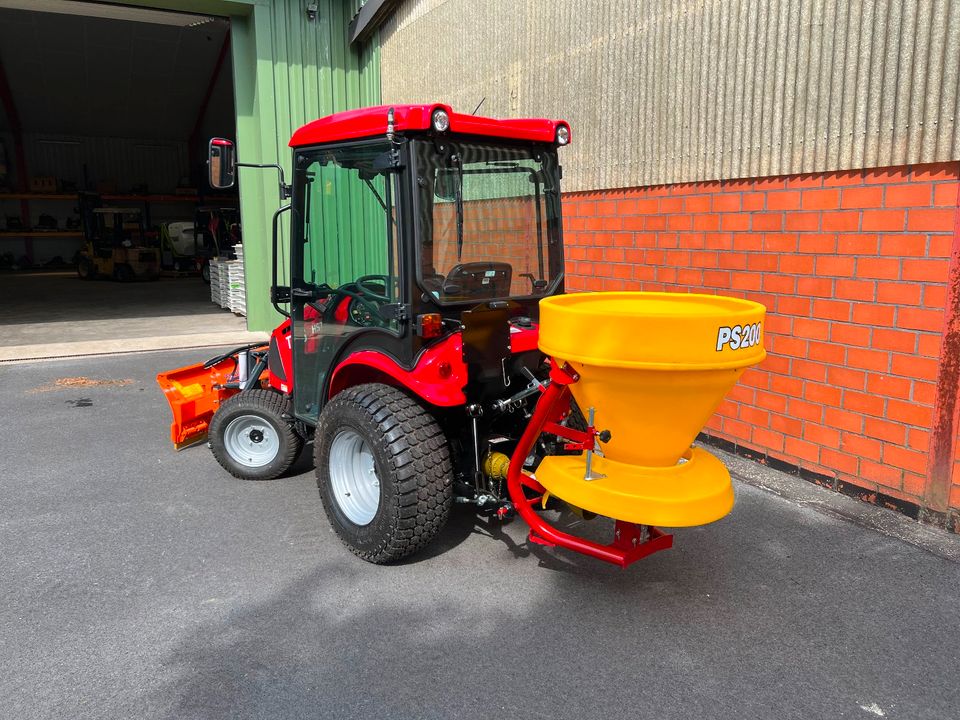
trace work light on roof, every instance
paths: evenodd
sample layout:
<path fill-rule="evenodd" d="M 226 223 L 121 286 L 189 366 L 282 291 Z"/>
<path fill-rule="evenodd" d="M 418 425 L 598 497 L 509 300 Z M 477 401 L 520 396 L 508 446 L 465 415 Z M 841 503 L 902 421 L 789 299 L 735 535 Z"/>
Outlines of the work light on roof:
<path fill-rule="evenodd" d="M 557 126 L 556 136 L 556 140 L 559 145 L 565 145 L 569 143 L 570 136 L 568 127 L 564 125 Z"/>
<path fill-rule="evenodd" d="M 441 109 L 436 109 L 432 115 L 432 126 L 436 132 L 444 132 L 448 130 L 450 125 L 448 113 Z"/>

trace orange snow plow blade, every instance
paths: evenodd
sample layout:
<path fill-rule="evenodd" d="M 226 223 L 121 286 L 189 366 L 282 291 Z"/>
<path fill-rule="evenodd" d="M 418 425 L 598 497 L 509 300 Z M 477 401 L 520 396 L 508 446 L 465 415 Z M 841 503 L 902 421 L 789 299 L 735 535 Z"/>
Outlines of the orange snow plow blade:
<path fill-rule="evenodd" d="M 238 392 L 238 388 L 223 387 L 236 376 L 236 363 L 232 357 L 224 357 L 214 364 L 200 363 L 157 374 L 157 381 L 163 391 L 172 410 L 171 439 L 177 450 L 201 442 L 206 439 L 210 422 L 219 404 Z"/>

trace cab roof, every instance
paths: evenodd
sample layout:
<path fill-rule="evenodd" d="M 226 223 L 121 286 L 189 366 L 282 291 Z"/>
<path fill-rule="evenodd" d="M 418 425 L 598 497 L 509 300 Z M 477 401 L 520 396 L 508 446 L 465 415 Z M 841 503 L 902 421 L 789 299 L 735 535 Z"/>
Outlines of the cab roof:
<path fill-rule="evenodd" d="M 448 114 L 450 125 L 448 132 L 495 138 L 555 143 L 557 128 L 561 126 L 570 127 L 565 121 L 539 118 L 507 119 L 497 119 L 457 113 L 447 104 L 436 104 L 378 106 L 341 112 L 318 119 L 303 126 L 294 133 L 289 143 L 291 148 L 368 137 L 386 136 L 388 110 L 393 107 L 395 132 L 430 130 L 432 114 L 436 109 L 443 109 Z"/>

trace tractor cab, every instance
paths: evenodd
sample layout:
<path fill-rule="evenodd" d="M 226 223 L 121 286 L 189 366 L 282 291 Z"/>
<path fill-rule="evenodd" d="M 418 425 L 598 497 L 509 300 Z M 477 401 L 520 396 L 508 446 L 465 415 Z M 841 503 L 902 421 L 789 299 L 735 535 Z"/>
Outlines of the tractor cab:
<path fill-rule="evenodd" d="M 740 300 L 635 293 L 568 296 L 564 293 L 559 149 L 570 142 L 570 129 L 564 121 L 543 119 L 500 120 L 456 113 L 444 104 L 366 108 L 332 115 L 304 126 L 291 136 L 293 183 L 286 184 L 282 168 L 238 162 L 232 142 L 221 138 L 210 140 L 210 185 L 229 188 L 239 167 L 274 167 L 280 172 L 280 197 L 291 201 L 274 214 L 272 304 L 286 318 L 265 346 L 250 346 L 157 377 L 173 409 L 172 439 L 178 448 L 205 438 L 222 467 L 241 479 L 271 479 L 287 471 L 303 446 L 311 441 L 320 495 L 329 523 L 350 550 L 370 562 L 390 562 L 414 553 L 436 536 L 456 502 L 503 521 L 519 513 L 531 527 L 530 541 L 561 546 L 623 566 L 671 544 L 652 524 L 705 524 L 728 513 L 734 501 L 728 473 L 716 459 L 688 446 L 725 392 L 748 365 L 762 360 L 762 306 Z M 565 533 L 539 518 L 553 496 L 585 518 L 598 514 L 616 519 L 614 543 L 603 545 Z M 655 344 L 624 345 L 622 337 L 674 337 L 661 358 Z M 676 433 L 658 432 L 657 413 L 667 413 Z M 287 217 L 289 248 L 281 247 L 279 227 Z M 735 319 L 737 343 L 719 344 L 716 329 L 733 339 Z"/>

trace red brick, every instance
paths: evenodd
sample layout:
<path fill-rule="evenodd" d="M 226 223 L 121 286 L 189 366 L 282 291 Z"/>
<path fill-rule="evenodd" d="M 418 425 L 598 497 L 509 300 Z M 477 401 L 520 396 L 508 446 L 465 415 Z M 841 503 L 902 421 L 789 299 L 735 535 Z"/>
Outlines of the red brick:
<path fill-rule="evenodd" d="M 818 189 L 816 190 L 807 190 L 802 193 L 801 205 L 804 210 L 823 210 L 835 209 L 839 207 L 840 197 L 840 191 L 836 189 Z"/>
<path fill-rule="evenodd" d="M 860 213 L 856 211 L 839 211 L 835 212 L 826 212 L 822 214 L 822 227 L 824 231 L 853 232 L 859 230 L 860 224 Z"/>
<path fill-rule="evenodd" d="M 710 211 L 711 207 L 711 196 L 707 195 L 698 195 L 685 197 L 682 202 L 682 208 L 683 212 L 692 213 L 705 213 Z"/>
<path fill-rule="evenodd" d="M 809 298 L 782 296 L 777 298 L 776 312 L 782 314 L 788 315 L 807 316 L 811 314 L 812 302 Z M 847 311 L 849 315 L 849 307 Z"/>
<path fill-rule="evenodd" d="M 791 363 L 792 374 L 796 377 L 823 383 L 827 376 L 827 369 L 823 364 L 797 359 L 793 359 Z M 764 364 L 769 365 L 770 357 L 769 355 Z"/>
<path fill-rule="evenodd" d="M 890 303 L 897 305 L 919 305 L 921 296 L 923 291 L 923 285 L 915 283 L 881 282 L 877 284 L 877 302 Z"/>
<path fill-rule="evenodd" d="M 831 323 L 830 328 L 830 339 L 832 342 L 859 347 L 867 347 L 871 346 L 871 332 L 877 332 L 869 327 L 843 323 Z"/>
<path fill-rule="evenodd" d="M 826 214 L 822 215 L 816 212 L 791 212 L 785 214 L 785 227 L 787 231 L 810 232 L 815 232 L 820 230 L 822 216 L 824 219 L 823 230 L 835 230 L 836 228 L 827 227 Z M 756 222 L 753 227 L 756 228 Z"/>
<path fill-rule="evenodd" d="M 849 321 L 851 317 L 851 311 L 852 303 L 843 301 L 817 299 L 813 301 L 813 313 L 814 317 L 832 320 Z"/>
<path fill-rule="evenodd" d="M 827 368 L 826 379 L 829 384 L 836 386 L 858 390 L 863 390 L 865 387 L 866 373 L 860 370 L 846 368 L 844 367 L 831 367 Z"/>
<path fill-rule="evenodd" d="M 912 398 L 915 402 L 933 406 L 936 394 L 936 383 L 928 382 L 914 381 L 913 386 L 913 396 Z"/>
<path fill-rule="evenodd" d="M 812 423 L 805 424 L 803 438 L 820 446 L 836 449 L 840 447 L 840 432 L 835 429 Z"/>
<path fill-rule="evenodd" d="M 747 252 L 758 251 L 762 248 L 763 239 L 763 235 L 758 233 L 738 233 L 733 236 L 732 245 L 733 249 L 737 251 L 743 251 Z"/>
<path fill-rule="evenodd" d="M 911 353 L 916 351 L 917 343 L 917 334 L 896 329 L 876 328 L 873 331 L 873 347 L 882 350 L 888 350 L 896 352 Z"/>
<path fill-rule="evenodd" d="M 909 181 L 909 166 L 893 166 L 895 167 L 875 168 L 868 169 L 864 171 L 864 182 L 872 184 L 883 184 L 887 185 L 897 183 L 903 183 Z"/>
<path fill-rule="evenodd" d="M 807 341 L 802 339 L 784 335 L 770 335 L 768 339 L 766 347 L 779 355 L 803 358 L 807 357 Z"/>
<path fill-rule="evenodd" d="M 883 451 L 883 461 L 887 464 L 917 473 L 922 473 L 926 471 L 927 457 L 925 453 L 918 452 L 902 448 L 892 444 L 890 445 L 885 445 Z"/>
<path fill-rule="evenodd" d="M 931 310 L 916 308 L 902 307 L 898 309 L 897 325 L 902 328 L 917 330 L 923 330 L 934 332 L 942 330 L 943 326 L 943 312 L 939 310 Z"/>
<path fill-rule="evenodd" d="M 779 255 L 773 254 L 763 254 L 751 253 L 745 255 L 747 268 L 752 271 L 776 271 L 779 266 Z"/>
<path fill-rule="evenodd" d="M 821 276 L 850 277 L 854 274 L 855 262 L 855 257 L 839 256 L 824 255 L 816 257 L 816 273 Z"/>
<path fill-rule="evenodd" d="M 809 401 L 827 406 L 840 407 L 842 395 L 842 389 L 829 385 L 811 382 L 805 382 L 803 385 L 803 398 Z"/>
<path fill-rule="evenodd" d="M 890 357 L 887 352 L 862 348 L 849 348 L 847 351 L 847 358 L 846 362 L 849 367 L 883 372 L 887 372 L 890 366 Z"/>
<path fill-rule="evenodd" d="M 745 193 L 742 197 L 742 212 L 755 211 L 764 209 L 766 197 L 766 193 Z"/>
<path fill-rule="evenodd" d="M 835 297 L 842 299 L 873 302 L 876 296 L 876 283 L 871 281 L 866 281 L 847 279 L 837 279 L 835 282 Z"/>
<path fill-rule="evenodd" d="M 912 383 L 909 379 L 893 376 L 881 373 L 868 373 L 867 378 L 867 391 L 879 395 L 887 397 L 893 397 L 906 400 L 910 398 L 911 393 Z"/>
<path fill-rule="evenodd" d="M 946 287 L 941 285 L 925 285 L 923 293 L 923 305 L 929 309 L 941 309 L 945 307 L 946 303 Z"/>
<path fill-rule="evenodd" d="M 799 397 L 802 393 L 804 383 L 801 379 L 797 378 L 774 374 L 769 374 L 771 392 L 772 391 L 783 395 Z"/>
<path fill-rule="evenodd" d="M 818 188 L 822 186 L 823 179 L 823 175 L 818 172 L 813 174 L 796 175 L 786 178 L 786 184 L 788 188 Z"/>
<path fill-rule="evenodd" d="M 948 263 L 943 260 L 907 259 L 902 262 L 902 278 L 906 280 L 936 282 L 945 282 L 947 277 Z"/>
<path fill-rule="evenodd" d="M 748 213 L 734 213 L 732 214 L 725 214 L 721 215 L 721 229 L 724 231 L 731 231 L 735 232 L 748 230 L 750 228 L 752 215 Z"/>
<path fill-rule="evenodd" d="M 905 214 L 903 210 L 889 210 L 867 209 L 863 211 L 862 228 L 864 232 L 881 231 L 894 231 L 903 230 Z"/>
<path fill-rule="evenodd" d="M 715 231 L 720 229 L 720 220 L 721 216 L 716 214 L 697 214 L 692 216 L 692 229 L 700 231 Z"/>
<path fill-rule="evenodd" d="M 910 209 L 906 228 L 911 231 L 946 232 L 953 232 L 956 216 L 956 210 L 950 209 Z"/>
<path fill-rule="evenodd" d="M 842 254 L 871 255 L 877 254 L 878 244 L 878 236 L 873 234 L 854 234 L 842 234 L 838 236 L 837 251 Z"/>
<path fill-rule="evenodd" d="M 932 408 L 905 401 L 891 399 L 887 401 L 887 418 L 923 428 L 930 428 L 932 419 Z"/>
<path fill-rule="evenodd" d="M 755 231 L 780 231 L 783 227 L 783 213 L 756 213 L 751 216 L 752 222 L 751 228 Z"/>
<path fill-rule="evenodd" d="M 880 245 L 880 255 L 902 257 L 924 257 L 927 253 L 927 235 L 911 235 L 903 233 L 881 236 Z"/>
<path fill-rule="evenodd" d="M 770 191 L 785 188 L 787 184 L 786 178 L 778 176 L 771 176 L 767 177 L 761 177 L 754 179 L 751 187 L 760 190 Z"/>
<path fill-rule="evenodd" d="M 834 234 L 804 234 L 800 236 L 799 251 L 803 253 L 826 254 L 831 254 L 836 252 L 837 248 L 837 236 Z"/>
<path fill-rule="evenodd" d="M 904 492 L 915 497 L 920 498 L 925 495 L 926 476 L 923 474 L 904 472 L 903 476 L 902 485 Z"/>
<path fill-rule="evenodd" d="M 937 378 L 939 367 L 938 360 L 931 357 L 923 357 L 919 354 L 915 355 L 899 354 L 894 353 L 891 359 L 891 372 L 896 375 L 934 382 Z M 940 338 L 936 336 L 926 336 L 936 339 L 939 347 Z M 923 340 L 924 336 L 920 336 L 921 348 L 923 348 Z"/>
<path fill-rule="evenodd" d="M 934 163 L 914 166 L 912 175 L 913 181 L 929 181 L 952 180 L 957 178 L 959 166 L 955 160 L 950 162 Z"/>
<path fill-rule="evenodd" d="M 891 306 L 878 305 L 874 305 L 866 303 L 858 303 L 853 306 L 853 322 L 878 326 L 892 326 L 894 321 L 894 316 L 895 308 Z"/>
<path fill-rule="evenodd" d="M 921 333 L 918 337 L 918 347 L 917 354 L 922 357 L 927 358 L 940 358 L 942 339 L 939 334 L 925 334 Z M 893 361 L 896 363 L 896 355 Z"/>
<path fill-rule="evenodd" d="M 797 293 L 801 295 L 823 297 L 832 297 L 834 293 L 834 283 L 833 279 L 812 277 L 800 277 L 797 281 Z"/>
<path fill-rule="evenodd" d="M 906 446 L 913 450 L 924 452 L 929 452 L 929 442 L 930 434 L 926 430 L 918 428 L 909 428 L 907 435 Z M 901 441 L 897 444 L 903 444 Z"/>
<path fill-rule="evenodd" d="M 765 292 L 787 294 L 792 294 L 796 292 L 797 286 L 797 279 L 795 276 L 770 273 L 762 275 L 762 288 Z"/>
<path fill-rule="evenodd" d="M 894 280 L 899 278 L 901 265 L 899 260 L 891 258 L 860 257 L 857 261 L 857 277 Z"/>
<path fill-rule="evenodd" d="M 803 318 L 797 318 L 793 324 L 793 332 L 796 337 L 809 339 L 824 340 L 828 338 L 830 330 L 830 324 L 825 321 L 815 319 Z"/>
<path fill-rule="evenodd" d="M 937 183 L 934 187 L 934 193 L 933 206 L 942 206 L 955 207 L 960 206 L 960 183 L 954 182 Z"/>
<path fill-rule="evenodd" d="M 807 356 L 808 359 L 823 362 L 830 364 L 842 364 L 845 362 L 846 350 L 843 346 L 822 342 L 814 341 L 810 341 L 808 345 Z"/>
<path fill-rule="evenodd" d="M 886 187 L 885 207 L 925 207 L 930 206 L 933 186 L 931 183 L 913 183 L 905 185 L 894 185 Z"/>
<path fill-rule="evenodd" d="M 834 470 L 848 473 L 854 476 L 858 471 L 858 460 L 857 456 L 835 451 L 828 448 L 822 448 L 820 455 L 820 462 L 825 466 Z"/>
<path fill-rule="evenodd" d="M 868 437 L 891 443 L 903 444 L 905 441 L 907 428 L 904 425 L 877 418 L 868 417 L 864 419 L 864 426 L 863 433 Z"/>
<path fill-rule="evenodd" d="M 712 210 L 715 212 L 739 212 L 741 209 L 741 198 L 739 194 L 734 193 L 728 194 L 719 194 L 712 196 Z"/>
<path fill-rule="evenodd" d="M 881 207 L 883 203 L 883 188 L 878 186 L 868 187 L 845 188 L 842 193 L 841 204 L 841 208 L 872 208 Z"/>
<path fill-rule="evenodd" d="M 824 412 L 824 420 L 827 425 L 843 430 L 859 433 L 864 425 L 864 416 L 858 413 L 832 407 L 825 407 Z"/>
<path fill-rule="evenodd" d="M 766 194 L 766 202 L 768 210 L 792 210 L 800 208 L 801 193 L 797 191 L 783 191 L 781 192 L 774 192 Z"/>
<path fill-rule="evenodd" d="M 866 458 L 874 460 L 880 460 L 882 453 L 882 444 L 877 440 L 850 433 L 842 433 L 840 449 L 845 452 L 862 458 Z"/>
<path fill-rule="evenodd" d="M 829 174 L 824 177 L 823 186 L 828 187 L 851 185 L 858 185 L 863 183 L 863 172 L 858 169 L 853 171 L 845 171 Z"/>
<path fill-rule="evenodd" d="M 791 455 L 815 463 L 819 463 L 819 447 L 814 443 L 792 437 L 785 437 L 785 451 Z"/>
<path fill-rule="evenodd" d="M 782 415 L 778 414 L 772 414 L 770 420 L 770 428 L 785 435 L 791 435 L 797 437 L 802 435 L 803 431 L 803 424 L 800 420 Z"/>
<path fill-rule="evenodd" d="M 860 464 L 860 475 L 867 479 L 875 481 L 890 488 L 899 486 L 902 476 L 902 469 L 878 463 L 862 458 Z"/>
<path fill-rule="evenodd" d="M 788 410 L 790 415 L 799 419 L 817 422 L 822 422 L 824 408 L 819 404 L 791 397 L 788 403 Z"/>
<path fill-rule="evenodd" d="M 772 253 L 791 253 L 796 252 L 798 244 L 797 234 L 792 234 L 768 233 L 763 236 L 763 250 Z"/>
<path fill-rule="evenodd" d="M 751 441 L 758 447 L 763 448 L 777 452 L 782 452 L 784 441 L 783 435 L 777 432 L 764 429 L 765 428 L 753 427 L 751 435 Z"/>
<path fill-rule="evenodd" d="M 885 402 L 894 402 L 892 401 L 886 401 L 873 395 L 861 393 L 851 390 L 847 390 L 844 394 L 844 405 L 845 409 L 865 415 L 870 415 L 879 417 L 883 417 L 885 412 L 884 406 Z"/>

